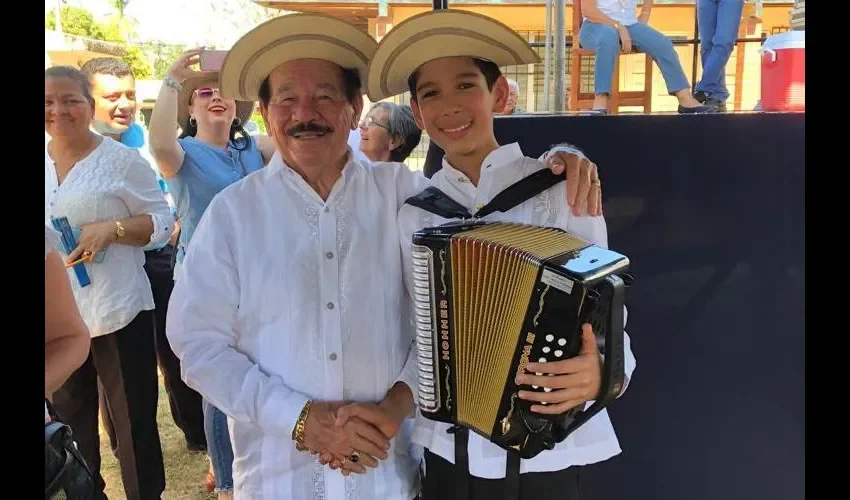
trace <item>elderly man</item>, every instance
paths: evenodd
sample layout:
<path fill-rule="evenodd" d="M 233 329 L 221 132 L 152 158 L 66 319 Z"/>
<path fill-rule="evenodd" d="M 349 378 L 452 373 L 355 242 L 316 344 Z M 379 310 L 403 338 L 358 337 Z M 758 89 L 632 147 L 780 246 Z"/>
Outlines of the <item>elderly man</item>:
<path fill-rule="evenodd" d="M 220 92 L 230 98 L 260 101 L 260 110 L 278 150 L 267 167 L 224 189 L 209 206 L 193 236 L 173 293 L 168 320 L 168 337 L 183 366 L 184 379 L 229 417 L 234 456 L 234 495 L 241 500 L 268 499 L 362 499 L 409 500 L 417 496 L 420 449 L 411 446 L 414 383 L 416 376 L 409 300 L 403 286 L 397 215 L 405 199 L 420 191 L 426 179 L 401 164 L 385 163 L 372 168 L 354 159 L 346 140 L 357 125 L 363 107 L 361 84 L 377 44 L 368 34 L 335 18 L 312 14 L 293 14 L 269 20 L 242 37 L 230 51 L 220 71 Z M 592 212 L 599 210 L 596 166 L 560 153 L 552 157 L 570 167 L 569 179 L 583 178 L 586 186 L 577 188 L 576 205 L 583 205 L 590 191 Z M 313 452 L 320 452 L 347 462 L 345 475 L 324 466 Z M 360 402 L 344 424 L 337 424 L 337 410 L 350 402 Z"/>
<path fill-rule="evenodd" d="M 155 343 L 156 352 L 169 400 L 172 417 L 175 423 L 183 432 L 187 448 L 193 451 L 204 451 L 206 447 L 200 396 L 181 380 L 179 360 L 171 349 L 166 338 L 165 327 L 168 303 L 173 287 L 173 272 L 172 259 L 176 229 L 170 242 L 145 249 L 145 270 L 151 284 L 155 305 L 155 332 L 152 332 L 151 341 Z M 137 103 L 135 79 L 131 69 L 125 61 L 110 57 L 101 57 L 88 60 L 80 69 L 88 78 L 91 83 L 95 106 L 91 129 L 137 150 L 156 172 L 166 200 L 174 213 L 174 205 L 149 153 L 144 128 L 136 122 Z M 116 446 L 115 434 L 107 405 L 101 404 L 103 420 L 114 452 Z"/>

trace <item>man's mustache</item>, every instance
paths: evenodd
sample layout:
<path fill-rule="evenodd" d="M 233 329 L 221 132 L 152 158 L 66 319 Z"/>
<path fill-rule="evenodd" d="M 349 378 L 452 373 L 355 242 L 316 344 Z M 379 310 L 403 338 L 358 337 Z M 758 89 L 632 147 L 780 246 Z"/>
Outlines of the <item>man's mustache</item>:
<path fill-rule="evenodd" d="M 291 137 L 297 134 L 304 133 L 323 133 L 327 134 L 333 132 L 333 128 L 318 123 L 314 121 L 306 122 L 299 123 L 287 129 L 286 134 Z"/>

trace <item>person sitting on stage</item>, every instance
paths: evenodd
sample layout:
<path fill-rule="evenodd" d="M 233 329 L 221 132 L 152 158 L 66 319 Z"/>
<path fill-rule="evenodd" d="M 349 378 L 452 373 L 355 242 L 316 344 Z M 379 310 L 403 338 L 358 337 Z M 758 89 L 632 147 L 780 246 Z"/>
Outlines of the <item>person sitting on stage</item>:
<path fill-rule="evenodd" d="M 663 34 L 649 26 L 649 20 L 652 4 L 652 0 L 645 0 L 640 15 L 637 14 L 636 0 L 585 0 L 582 4 L 582 13 L 584 17 L 579 34 L 580 46 L 595 52 L 595 97 L 592 109 L 597 112 L 607 112 L 609 97 L 615 64 L 620 52 L 629 53 L 633 47 L 642 50 L 658 64 L 670 94 L 675 95 L 679 102 L 678 112 L 685 114 L 718 112 L 715 107 L 702 105 L 691 93 L 689 83 L 671 41 Z"/>
<path fill-rule="evenodd" d="M 493 131 L 494 116 L 509 98 L 509 85 L 498 67 L 538 62 L 536 53 L 521 37 L 504 25 L 482 15 L 449 9 L 433 11 L 415 16 L 396 26 L 380 43 L 370 66 L 368 83 L 369 99 L 376 100 L 410 89 L 412 110 L 420 127 L 446 152 L 442 168 L 430 179 L 432 184 L 474 214 L 508 186 L 546 167 L 542 161 L 525 156 L 517 143 L 499 145 Z M 605 460 L 621 452 L 609 415 L 603 409 L 564 441 L 533 458 L 519 461 L 519 470 L 511 470 L 506 451 L 475 433 L 468 433 L 468 472 L 453 464 L 463 450 L 456 449 L 457 433 L 447 433 L 451 425 L 418 417 L 412 440 L 425 448 L 424 500 L 451 498 L 468 476 L 471 499 L 504 499 L 510 475 L 518 476 L 520 499 L 579 499 L 579 466 Z M 528 364 L 527 373 L 518 376 L 517 383 L 552 388 L 551 392 L 519 392 L 521 398 L 535 402 L 530 409 L 541 414 L 560 414 L 596 398 L 601 386 L 601 360 L 591 326 L 584 324 L 582 352 L 576 357 L 561 361 Z M 601 247 L 607 247 L 606 220 L 601 216 L 576 216 L 567 208 L 564 186 L 556 184 L 504 213 L 496 212 L 482 218 L 562 228 Z M 399 237 L 404 256 L 405 281 L 408 292 L 413 297 L 411 243 L 414 231 L 450 221 L 407 203 L 399 212 Z M 625 364 L 627 377 L 631 377 L 636 362 L 625 337 Z"/>

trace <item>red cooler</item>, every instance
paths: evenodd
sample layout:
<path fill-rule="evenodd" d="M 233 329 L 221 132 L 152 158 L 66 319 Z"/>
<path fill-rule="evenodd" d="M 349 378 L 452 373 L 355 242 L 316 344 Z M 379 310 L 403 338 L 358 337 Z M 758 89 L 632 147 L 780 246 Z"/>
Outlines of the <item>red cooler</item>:
<path fill-rule="evenodd" d="M 761 80 L 761 106 L 764 111 L 786 111 L 805 112 L 805 31 L 789 31 L 774 36 L 768 37 L 760 50 L 762 67 Z"/>

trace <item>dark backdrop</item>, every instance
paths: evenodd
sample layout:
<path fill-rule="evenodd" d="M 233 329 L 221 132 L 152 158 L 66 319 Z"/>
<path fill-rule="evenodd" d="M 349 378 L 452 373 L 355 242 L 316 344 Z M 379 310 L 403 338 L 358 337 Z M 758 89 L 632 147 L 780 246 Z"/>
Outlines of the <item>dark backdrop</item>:
<path fill-rule="evenodd" d="M 695 116 L 655 115 L 581 117 L 532 115 L 496 119 L 496 134 L 502 144 L 518 141 L 527 155 L 536 157 L 555 143 L 567 141 L 580 147 L 600 167 L 610 247 L 630 256 L 636 281 L 628 292 L 629 315 L 627 328 L 638 365 L 627 393 L 609 409 L 624 453 L 606 462 L 588 467 L 583 477 L 584 500 L 799 500 L 804 498 L 804 164 L 804 114 L 753 114 Z M 432 142 L 427 171 L 432 172 L 442 154 Z"/>

